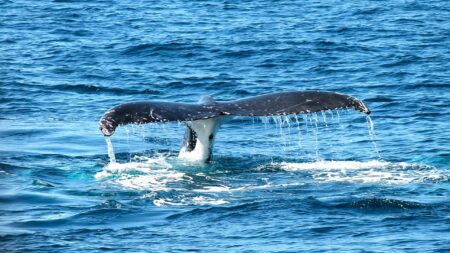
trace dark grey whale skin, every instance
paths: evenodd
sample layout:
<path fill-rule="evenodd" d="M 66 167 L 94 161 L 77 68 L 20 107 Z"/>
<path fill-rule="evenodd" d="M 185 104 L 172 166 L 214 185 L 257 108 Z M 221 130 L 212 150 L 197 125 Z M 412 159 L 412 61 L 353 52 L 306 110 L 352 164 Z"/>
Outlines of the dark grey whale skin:
<path fill-rule="evenodd" d="M 142 124 L 154 122 L 185 121 L 190 121 L 217 117 L 225 115 L 240 116 L 265 116 L 278 115 L 301 114 L 311 113 L 328 110 L 346 108 L 352 108 L 366 114 L 370 114 L 368 107 L 361 101 L 353 97 L 343 94 L 333 92 L 321 91 L 291 91 L 289 92 L 283 92 L 267 94 L 229 102 L 217 102 L 213 100 L 203 104 L 196 104 L 154 101 L 139 101 L 122 104 L 113 107 L 106 112 L 100 120 L 99 127 L 102 132 L 105 136 L 111 136 L 118 126 L 132 123 L 137 124 Z"/>

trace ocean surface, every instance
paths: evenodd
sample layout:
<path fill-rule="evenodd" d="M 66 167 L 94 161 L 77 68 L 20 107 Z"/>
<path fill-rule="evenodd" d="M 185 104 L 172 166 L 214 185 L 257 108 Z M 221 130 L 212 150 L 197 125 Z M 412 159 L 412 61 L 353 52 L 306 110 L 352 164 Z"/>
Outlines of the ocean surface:
<path fill-rule="evenodd" d="M 168 1 L 0 0 L 0 252 L 450 252 L 450 5 L 448 1 L 323 1 Z M 210 95 L 221 102 L 286 90 L 326 90 L 348 94 L 364 101 L 372 111 L 373 131 L 368 117 L 354 110 L 339 110 L 307 115 L 267 117 L 239 117 L 228 120 L 218 131 L 212 163 L 205 165 L 189 163 L 176 159 L 185 129 L 184 123 L 121 126 L 111 138 L 118 163 L 110 165 L 105 140 L 98 128 L 98 120 L 109 107 L 135 100 L 151 100 L 196 103 L 202 96 Z"/>

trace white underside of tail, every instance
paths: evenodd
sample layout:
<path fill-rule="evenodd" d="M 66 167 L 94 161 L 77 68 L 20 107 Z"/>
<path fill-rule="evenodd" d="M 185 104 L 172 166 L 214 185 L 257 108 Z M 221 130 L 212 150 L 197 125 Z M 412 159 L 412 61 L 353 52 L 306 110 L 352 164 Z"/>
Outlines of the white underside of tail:
<path fill-rule="evenodd" d="M 208 161 L 211 157 L 213 143 L 217 129 L 221 125 L 223 117 L 218 117 L 214 118 L 200 120 L 190 121 L 186 122 L 189 127 L 197 134 L 197 138 L 194 150 L 188 151 L 186 146 L 183 146 L 180 151 L 178 157 L 181 159 L 192 162 L 200 162 L 202 163 Z M 212 134 L 212 138 L 210 137 Z"/>

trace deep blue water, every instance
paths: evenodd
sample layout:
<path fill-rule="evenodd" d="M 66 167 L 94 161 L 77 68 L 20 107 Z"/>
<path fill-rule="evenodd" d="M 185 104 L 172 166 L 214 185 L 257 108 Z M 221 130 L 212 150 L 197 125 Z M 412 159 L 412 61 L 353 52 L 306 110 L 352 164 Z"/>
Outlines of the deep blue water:
<path fill-rule="evenodd" d="M 180 252 L 189 251 L 214 252 L 450 252 L 450 6 L 448 1 L 88 1 L 79 0 L 38 1 L 2 0 L 0 6 L 0 252 Z M 98 119 L 111 106 L 134 100 L 197 102 L 203 95 L 211 95 L 218 100 L 232 100 L 278 91 L 309 89 L 336 91 L 362 99 L 371 108 L 376 136 L 370 136 L 366 117 L 359 113 L 345 110 L 295 117 L 255 118 L 233 118 L 219 130 L 212 163 L 206 166 L 185 163 L 176 159 L 185 125 L 175 123 L 121 127 L 112 138 L 119 164 L 109 165 L 105 141 L 98 127 Z"/>

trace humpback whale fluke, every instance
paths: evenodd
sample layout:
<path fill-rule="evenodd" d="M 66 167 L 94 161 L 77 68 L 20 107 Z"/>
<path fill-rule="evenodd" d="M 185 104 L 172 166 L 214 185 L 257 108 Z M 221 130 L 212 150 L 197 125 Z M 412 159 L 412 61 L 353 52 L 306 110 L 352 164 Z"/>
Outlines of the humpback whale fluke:
<path fill-rule="evenodd" d="M 298 114 L 310 113 L 334 109 L 351 108 L 369 115 L 369 110 L 362 101 L 347 95 L 333 92 L 319 91 L 293 91 L 268 94 L 229 102 L 218 102 L 210 97 L 206 97 L 198 104 L 180 103 L 153 101 L 141 101 L 122 104 L 109 109 L 103 116 L 99 123 L 99 128 L 105 136 L 111 136 L 118 126 L 132 123 L 141 124 L 156 122 L 185 121 L 188 127 L 183 145 L 179 156 L 193 160 L 205 161 L 210 159 L 215 132 L 220 125 L 224 115 L 237 116 L 264 116 Z"/>

